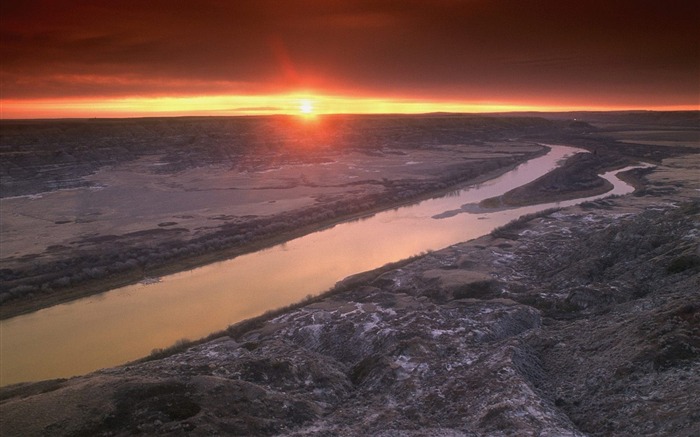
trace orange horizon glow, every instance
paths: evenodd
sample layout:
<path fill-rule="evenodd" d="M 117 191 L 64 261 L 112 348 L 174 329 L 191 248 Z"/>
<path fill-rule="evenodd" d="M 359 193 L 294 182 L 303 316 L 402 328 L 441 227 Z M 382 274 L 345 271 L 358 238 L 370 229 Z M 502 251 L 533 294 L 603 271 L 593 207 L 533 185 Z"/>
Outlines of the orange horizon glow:
<path fill-rule="evenodd" d="M 125 118 L 171 116 L 239 116 L 262 115 L 296 115 L 311 119 L 319 115 L 344 114 L 415 114 L 441 112 L 454 113 L 544 112 L 598 111 L 648 110 L 653 111 L 700 111 L 700 105 L 669 105 L 649 106 L 627 105 L 584 105 L 548 103 L 466 102 L 368 97 L 356 97 L 321 95 L 309 93 L 287 94 L 246 96 L 238 95 L 159 97 L 87 98 L 73 98 L 0 100 L 0 119 L 109 118 Z"/>
<path fill-rule="evenodd" d="M 0 118 L 8 119 L 238 115 L 294 115 L 309 120 L 324 114 L 411 114 L 437 112 L 474 113 L 534 111 L 543 112 L 647 110 L 700 110 L 700 62 L 697 26 L 698 2 L 641 2 L 633 0 L 568 2 L 545 0 L 536 3 L 487 0 L 394 1 L 254 0 L 181 0 L 175 6 L 166 0 L 116 2 L 107 0 L 73 3 L 57 0 L 19 1 L 4 9 L 0 23 Z"/>

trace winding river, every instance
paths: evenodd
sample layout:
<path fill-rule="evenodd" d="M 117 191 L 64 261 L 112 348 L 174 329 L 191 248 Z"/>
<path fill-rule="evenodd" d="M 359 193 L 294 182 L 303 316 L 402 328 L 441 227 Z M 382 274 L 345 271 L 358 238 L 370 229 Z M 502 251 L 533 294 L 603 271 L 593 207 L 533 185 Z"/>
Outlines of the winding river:
<path fill-rule="evenodd" d="M 275 247 L 162 278 L 152 284 L 135 284 L 0 322 L 0 385 L 83 374 L 100 368 L 114 366 L 148 355 L 153 349 L 166 347 L 183 338 L 195 339 L 223 329 L 229 325 L 327 290 L 344 277 L 430 250 L 434 250 L 481 236 L 521 215 L 556 206 L 565 206 L 613 194 L 624 194 L 634 190 L 610 173 L 602 175 L 615 185 L 614 190 L 603 195 L 553 204 L 546 204 L 488 213 L 444 214 L 465 205 L 498 195 L 533 180 L 554 168 L 560 160 L 582 150 L 564 146 L 551 146 L 551 151 L 546 155 L 527 162 L 500 177 L 442 197 L 379 213 L 365 219 L 343 223 L 290 241 Z"/>

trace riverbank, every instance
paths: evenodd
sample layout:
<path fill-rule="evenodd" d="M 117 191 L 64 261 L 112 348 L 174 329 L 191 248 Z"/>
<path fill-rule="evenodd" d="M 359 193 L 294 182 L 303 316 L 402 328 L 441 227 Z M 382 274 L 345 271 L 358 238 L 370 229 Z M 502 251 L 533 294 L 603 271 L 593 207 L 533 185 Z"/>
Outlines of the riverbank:
<path fill-rule="evenodd" d="M 700 390 L 700 346 L 697 342 L 700 317 L 700 248 L 698 244 L 700 161 L 698 154 L 670 159 L 638 178 L 645 186 L 632 195 L 596 201 L 531 218 L 503 238 L 486 236 L 345 281 L 332 293 L 232 328 L 207 342 L 173 351 L 151 361 L 99 371 L 83 377 L 14 386 L 0 390 L 0 410 L 6 435 L 133 433 L 185 434 L 326 435 L 492 435 L 500 433 L 570 435 L 693 435 L 699 433 L 694 393 Z"/>

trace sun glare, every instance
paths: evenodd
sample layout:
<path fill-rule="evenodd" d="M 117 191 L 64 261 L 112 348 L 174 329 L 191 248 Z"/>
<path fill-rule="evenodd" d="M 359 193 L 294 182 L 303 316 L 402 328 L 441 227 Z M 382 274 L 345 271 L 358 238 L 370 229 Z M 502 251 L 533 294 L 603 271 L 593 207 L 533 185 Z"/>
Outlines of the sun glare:
<path fill-rule="evenodd" d="M 314 111 L 313 102 L 310 100 L 304 99 L 299 102 L 299 109 L 301 113 L 305 115 L 309 115 L 313 113 Z"/>

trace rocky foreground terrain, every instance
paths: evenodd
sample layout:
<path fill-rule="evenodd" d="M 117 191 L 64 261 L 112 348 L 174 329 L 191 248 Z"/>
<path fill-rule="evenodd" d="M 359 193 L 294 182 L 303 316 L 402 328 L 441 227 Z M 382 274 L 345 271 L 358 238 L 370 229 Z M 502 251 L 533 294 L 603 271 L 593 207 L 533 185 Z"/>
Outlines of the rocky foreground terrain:
<path fill-rule="evenodd" d="M 587 435 L 700 435 L 700 177 L 700 159 L 698 154 L 666 159 L 657 168 L 632 175 L 641 186 L 633 195 L 596 201 L 519 220 L 486 236 L 386 268 L 348 278 L 322 297 L 235 326 L 201 343 L 164 352 L 145 361 L 76 378 L 10 386 L 0 391 L 1 435 L 286 435 L 301 436 L 408 435 L 443 436 L 520 435 L 576 436 Z"/>

